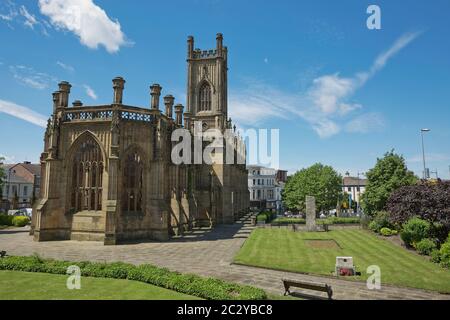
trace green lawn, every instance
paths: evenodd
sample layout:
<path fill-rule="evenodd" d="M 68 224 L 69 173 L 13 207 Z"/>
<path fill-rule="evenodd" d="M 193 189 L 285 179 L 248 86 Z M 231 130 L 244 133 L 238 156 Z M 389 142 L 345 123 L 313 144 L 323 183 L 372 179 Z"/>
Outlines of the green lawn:
<path fill-rule="evenodd" d="M 304 232 L 295 232 L 285 229 L 261 229 L 254 231 L 235 258 L 236 263 L 282 270 L 324 275 L 331 275 L 334 270 L 336 256 L 352 256 L 358 271 L 362 272 L 362 276 L 351 278 L 355 280 L 367 280 L 366 270 L 369 265 L 378 265 L 381 269 L 381 281 L 388 284 L 432 290 L 441 292 L 450 293 L 450 271 L 428 261 L 425 257 L 419 256 L 386 240 L 380 239 L 368 231 L 357 229 L 336 230 L 327 233 L 323 232 L 310 233 Z M 323 240 L 328 239 L 336 241 L 340 247 L 332 248 L 313 248 L 307 240 L 315 240 L 317 239 Z"/>
<path fill-rule="evenodd" d="M 68 276 L 39 273 L 32 273 L 12 271 L 0 271 L 0 300 L 193 300 L 198 298 L 148 284 L 134 281 L 98 278 L 81 277 L 81 290 L 67 290 L 66 283 Z"/>

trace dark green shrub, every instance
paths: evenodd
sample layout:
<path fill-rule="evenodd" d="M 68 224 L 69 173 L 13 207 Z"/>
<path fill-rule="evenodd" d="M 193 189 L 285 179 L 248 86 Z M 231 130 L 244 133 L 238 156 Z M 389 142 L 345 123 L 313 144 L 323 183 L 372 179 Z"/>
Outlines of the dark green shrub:
<path fill-rule="evenodd" d="M 368 226 L 369 230 L 374 231 L 372 232 L 378 233 L 380 229 L 380 228 L 379 224 L 375 221 L 371 221 Z"/>
<path fill-rule="evenodd" d="M 437 248 L 436 244 L 432 239 L 426 238 L 424 239 L 423 239 L 417 243 L 416 244 L 416 250 L 422 255 L 429 255 Z"/>
<path fill-rule="evenodd" d="M 436 249 L 431 252 L 431 261 L 435 263 L 440 263 L 440 250 Z"/>
<path fill-rule="evenodd" d="M 440 263 L 442 267 L 449 268 L 450 270 L 450 233 L 449 236 L 447 240 L 441 247 L 439 252 L 440 254 Z"/>
<path fill-rule="evenodd" d="M 22 216 L 14 216 L 12 220 L 12 224 L 17 227 L 23 227 L 27 225 L 30 222 L 28 217 Z"/>
<path fill-rule="evenodd" d="M 377 233 L 379 233 L 382 228 L 388 228 L 392 229 L 393 227 L 389 220 L 389 213 L 384 211 L 379 211 L 376 215 L 373 220 L 369 225 L 369 229 Z"/>
<path fill-rule="evenodd" d="M 387 237 L 395 235 L 397 235 L 398 232 L 395 230 L 393 230 L 389 228 L 384 227 L 384 228 L 381 229 L 380 232 L 381 235 Z"/>
<path fill-rule="evenodd" d="M 449 228 L 441 223 L 431 223 L 430 236 L 430 238 L 435 239 L 437 240 L 438 244 L 442 244 L 445 243 L 449 232 Z"/>
<path fill-rule="evenodd" d="M 212 300 L 262 300 L 267 298 L 266 293 L 260 289 L 248 286 L 230 283 L 217 279 L 200 277 L 196 275 L 184 274 L 173 272 L 167 269 L 149 265 L 145 265 L 137 266 L 120 262 L 112 263 L 71 262 L 41 259 L 38 255 L 30 257 L 17 257 L 13 256 L 0 259 L 0 270 L 9 270 L 29 272 L 38 272 L 56 274 L 66 274 L 68 266 L 75 265 L 80 267 L 82 276 L 112 278 L 133 280 L 143 282 L 162 287 L 179 292 Z"/>
<path fill-rule="evenodd" d="M 269 223 L 277 217 L 276 213 L 270 212 L 261 212 L 257 217 L 257 221 L 260 222 L 264 222 Z"/>
<path fill-rule="evenodd" d="M 0 214 L 0 225 L 7 226 L 13 226 L 13 222 L 12 221 L 14 217 L 13 216 L 9 216 L 5 214 Z"/>
<path fill-rule="evenodd" d="M 410 246 L 414 246 L 423 239 L 429 237 L 430 233 L 431 224 L 428 222 L 419 218 L 411 218 L 407 223 L 403 225 L 403 229 L 401 232 L 401 237 L 405 244 Z"/>
<path fill-rule="evenodd" d="M 266 215 L 264 214 L 259 214 L 257 217 L 257 222 L 267 222 L 268 219 Z"/>

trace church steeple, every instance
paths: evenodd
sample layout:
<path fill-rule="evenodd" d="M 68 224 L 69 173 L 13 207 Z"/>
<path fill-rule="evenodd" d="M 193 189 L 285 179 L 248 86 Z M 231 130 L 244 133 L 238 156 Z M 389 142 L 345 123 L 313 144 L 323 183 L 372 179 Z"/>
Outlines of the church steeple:
<path fill-rule="evenodd" d="M 216 37 L 216 49 L 212 50 L 206 50 L 194 49 L 194 37 L 188 36 L 188 51 L 187 55 L 188 69 L 187 100 L 187 108 L 185 116 L 187 124 L 193 125 L 193 121 L 203 121 L 203 128 L 215 128 L 222 129 L 226 128 L 227 114 L 227 48 L 223 46 L 223 35 L 219 32 Z"/>

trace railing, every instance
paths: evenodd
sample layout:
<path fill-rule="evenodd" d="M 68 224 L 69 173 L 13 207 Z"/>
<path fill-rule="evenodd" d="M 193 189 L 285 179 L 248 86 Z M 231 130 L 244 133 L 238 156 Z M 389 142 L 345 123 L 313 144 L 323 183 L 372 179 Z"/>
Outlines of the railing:
<path fill-rule="evenodd" d="M 97 121 L 113 121 L 114 111 L 111 106 L 100 106 L 98 107 L 83 107 L 69 108 L 65 110 L 64 115 L 63 121 L 66 122 Z M 121 106 L 118 110 L 119 118 L 122 120 L 131 121 L 152 122 L 155 118 L 155 114 L 150 110 L 145 109 L 137 107 L 125 106 Z"/>
<path fill-rule="evenodd" d="M 122 120 L 139 121 L 147 122 L 151 122 L 153 121 L 155 116 L 151 114 L 141 112 L 137 112 L 125 111 L 121 110 L 120 113 L 120 117 Z"/>
<path fill-rule="evenodd" d="M 69 111 L 65 113 L 64 117 L 64 121 L 67 122 L 77 121 L 94 120 L 100 120 L 110 121 L 112 120 L 113 112 L 112 110 L 99 110 L 97 111 Z"/>

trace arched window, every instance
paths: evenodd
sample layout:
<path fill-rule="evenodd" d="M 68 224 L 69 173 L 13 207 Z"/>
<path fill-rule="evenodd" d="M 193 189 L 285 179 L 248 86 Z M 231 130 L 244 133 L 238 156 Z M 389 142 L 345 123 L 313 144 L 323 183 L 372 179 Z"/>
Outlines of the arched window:
<path fill-rule="evenodd" d="M 201 87 L 199 93 L 199 111 L 210 111 L 211 109 L 211 89 L 210 85 L 206 82 L 204 82 Z"/>
<path fill-rule="evenodd" d="M 73 157 L 72 163 L 71 206 L 75 212 L 86 211 L 102 211 L 102 178 L 104 167 L 103 159 L 100 148 L 96 141 L 91 137 L 88 137 L 84 142 L 80 144 Z"/>
<path fill-rule="evenodd" d="M 122 212 L 135 212 L 142 211 L 143 177 L 143 163 L 141 158 L 136 151 L 135 153 L 131 153 L 126 157 L 124 165 L 124 175 L 123 177 L 124 181 L 122 195 Z"/>

